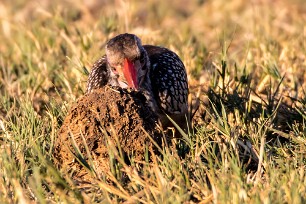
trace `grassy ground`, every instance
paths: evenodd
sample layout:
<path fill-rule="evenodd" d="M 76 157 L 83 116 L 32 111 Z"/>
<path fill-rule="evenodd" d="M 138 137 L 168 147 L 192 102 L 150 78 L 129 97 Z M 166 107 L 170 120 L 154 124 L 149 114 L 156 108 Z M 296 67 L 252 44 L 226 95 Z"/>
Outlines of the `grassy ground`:
<path fill-rule="evenodd" d="M 173 1 L 170 6 L 168 1 L 106 1 L 101 0 L 94 3 L 90 1 L 47 1 L 4 0 L 0 2 L 0 184 L 0 203 L 72 203 L 93 202 L 114 203 L 118 202 L 135 203 L 212 203 L 305 203 L 306 199 L 306 107 L 305 103 L 306 73 L 306 6 L 303 0 L 255 0 L 249 1 L 237 0 L 229 1 L 217 0 Z M 84 92 L 88 73 L 92 63 L 104 53 L 103 48 L 107 39 L 121 32 L 130 32 L 139 35 L 145 44 L 154 44 L 166 46 L 177 52 L 186 65 L 192 91 L 198 94 L 203 103 L 197 119 L 199 125 L 182 141 L 176 141 L 177 148 L 163 147 L 163 158 L 156 157 L 151 163 L 136 171 L 134 166 L 121 165 L 122 169 L 118 172 L 105 172 L 111 182 L 98 178 L 93 184 L 79 185 L 63 175 L 52 164 L 53 145 L 59 128 L 69 108 Z M 120 176 L 124 171 L 130 182 L 124 182 Z M 207 103 L 207 95 L 211 102 Z"/>

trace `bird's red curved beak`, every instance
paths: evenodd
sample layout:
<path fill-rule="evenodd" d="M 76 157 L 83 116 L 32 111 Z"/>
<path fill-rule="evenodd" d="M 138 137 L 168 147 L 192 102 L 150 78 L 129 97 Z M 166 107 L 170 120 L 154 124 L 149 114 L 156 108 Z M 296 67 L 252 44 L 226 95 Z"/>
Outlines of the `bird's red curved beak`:
<path fill-rule="evenodd" d="M 134 63 L 133 64 L 130 60 L 126 59 L 124 61 L 123 73 L 126 80 L 129 86 L 130 87 L 135 89 L 139 89 L 138 88 L 137 74 L 136 69 Z"/>

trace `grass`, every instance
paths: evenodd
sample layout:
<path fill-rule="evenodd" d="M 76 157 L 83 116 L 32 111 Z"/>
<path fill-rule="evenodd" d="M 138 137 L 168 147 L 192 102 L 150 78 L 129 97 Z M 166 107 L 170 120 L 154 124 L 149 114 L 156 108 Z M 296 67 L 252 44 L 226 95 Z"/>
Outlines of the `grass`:
<path fill-rule="evenodd" d="M 92 202 L 115 203 L 119 202 L 134 203 L 182 203 L 186 202 L 215 203 L 304 203 L 306 199 L 306 168 L 305 125 L 306 51 L 306 7 L 302 0 L 248 1 L 229 1 L 215 0 L 186 2 L 182 0 L 173 2 L 170 8 L 167 2 L 150 0 L 145 4 L 140 1 L 117 1 L 113 3 L 104 0 L 94 6 L 76 1 L 39 1 L 7 0 L 0 3 L 0 145 L 0 203 L 73 203 Z M 140 36 L 144 43 L 162 45 L 170 48 L 177 52 L 186 65 L 192 93 L 202 90 L 199 95 L 202 102 L 202 113 L 206 108 L 206 115 L 198 118 L 199 125 L 182 141 L 174 141 L 176 147 L 162 147 L 163 157 L 154 157 L 153 161 L 138 169 L 137 162 L 127 166 L 116 152 L 111 152 L 118 160 L 112 171 L 105 173 L 110 182 L 98 177 L 96 183 L 80 186 L 55 168 L 52 162 L 53 145 L 62 122 L 71 105 L 84 94 L 88 72 L 93 62 L 104 53 L 103 47 L 108 38 L 123 32 L 132 32 Z M 124 171 L 130 182 L 125 182 L 122 177 Z"/>

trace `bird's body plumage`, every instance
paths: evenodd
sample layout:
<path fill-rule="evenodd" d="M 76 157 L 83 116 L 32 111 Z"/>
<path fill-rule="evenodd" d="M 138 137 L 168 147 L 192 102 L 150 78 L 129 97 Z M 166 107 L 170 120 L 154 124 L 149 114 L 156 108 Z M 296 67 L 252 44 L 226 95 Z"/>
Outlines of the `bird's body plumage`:
<path fill-rule="evenodd" d="M 129 86 L 129 85 L 120 79 L 119 75 L 116 75 L 117 71 L 115 68 L 110 68 L 116 66 L 117 61 L 119 65 L 124 57 L 125 58 L 139 64 L 137 71 L 137 81 L 139 85 L 139 90 L 144 92 L 152 109 L 157 113 L 163 125 L 167 127 L 171 126 L 171 122 L 167 118 L 166 114 L 172 118 L 179 124 L 185 124 L 184 127 L 186 127 L 186 117 L 188 110 L 188 86 L 186 70 L 183 63 L 180 59 L 177 54 L 166 48 L 152 45 L 142 45 L 139 39 L 135 36 L 131 34 L 123 34 L 110 40 L 106 47 L 106 55 L 95 62 L 89 77 L 87 85 L 87 93 L 94 89 L 102 87 L 108 84 L 112 86 L 119 86 L 125 88 Z"/>

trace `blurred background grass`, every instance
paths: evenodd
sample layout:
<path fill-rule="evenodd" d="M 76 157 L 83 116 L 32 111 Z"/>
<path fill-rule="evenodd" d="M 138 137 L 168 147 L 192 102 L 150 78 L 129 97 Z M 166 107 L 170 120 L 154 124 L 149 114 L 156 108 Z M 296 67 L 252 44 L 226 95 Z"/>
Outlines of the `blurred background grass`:
<path fill-rule="evenodd" d="M 88 73 L 93 62 L 104 54 L 104 46 L 106 41 L 119 33 L 128 32 L 137 34 L 145 44 L 153 44 L 168 47 L 179 54 L 186 66 L 192 92 L 199 88 L 205 90 L 200 94 L 205 96 L 208 86 L 215 90 L 221 87 L 218 73 L 222 68 L 222 62 L 226 62 L 225 84 L 238 84 L 236 78 L 251 77 L 249 86 L 254 94 L 246 100 L 254 100 L 260 103 L 264 99 L 268 100 L 271 89 L 277 92 L 277 98 L 285 100 L 288 105 L 305 109 L 306 67 L 306 5 L 304 0 L 235 0 L 231 1 L 219 0 L 195 0 L 159 1 L 155 0 L 139 1 L 78 0 L 74 1 L 46 0 L 1 0 L 0 5 L 0 138 L 1 145 L 0 172 L 0 201 L 4 203 L 25 202 L 75 202 L 81 200 L 82 195 L 71 181 L 62 179 L 59 172 L 52 167 L 52 150 L 57 131 L 70 106 L 84 93 Z M 266 173 L 260 178 L 254 180 L 253 174 L 245 172 L 237 161 L 238 155 L 235 148 L 230 150 L 220 148 L 226 161 L 216 159 L 210 151 L 208 136 L 221 143 L 216 128 L 223 123 L 226 133 L 226 122 L 237 125 L 247 133 L 256 153 L 260 154 L 261 140 L 266 134 L 262 124 L 266 124 L 266 118 L 262 117 L 256 126 L 245 127 L 243 121 L 247 120 L 245 115 L 235 115 L 234 119 L 222 114 L 216 123 L 204 124 L 200 136 L 199 148 L 213 168 L 208 169 L 204 166 L 192 163 L 196 157 L 192 155 L 186 160 L 174 157 L 177 163 L 191 162 L 184 167 L 173 167 L 167 162 L 156 164 L 163 173 L 170 172 L 183 180 L 173 181 L 170 176 L 162 179 L 171 180 L 170 186 L 180 186 L 174 190 L 163 192 L 163 186 L 154 191 L 147 201 L 159 202 L 172 201 L 197 201 L 223 203 L 257 202 L 261 203 L 278 202 L 296 203 L 305 201 L 305 143 L 301 142 L 296 144 L 275 142 L 273 147 L 267 145 L 263 159 Z M 290 136 L 298 136 L 301 141 L 305 141 L 305 126 L 304 121 L 289 130 Z M 110 199 L 104 191 L 105 201 L 120 201 L 120 196 Z M 209 177 L 212 187 L 206 181 L 203 177 Z M 225 89 L 229 93 L 235 93 L 234 89 Z M 214 127 L 209 131 L 205 129 L 206 125 Z M 240 132 L 230 130 L 229 135 Z M 299 115 L 305 119 L 305 111 Z M 94 196 L 88 200 L 94 201 Z M 272 160 L 269 156 L 275 155 Z M 187 169 L 192 173 L 186 173 Z"/>

